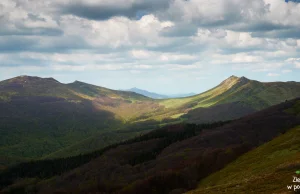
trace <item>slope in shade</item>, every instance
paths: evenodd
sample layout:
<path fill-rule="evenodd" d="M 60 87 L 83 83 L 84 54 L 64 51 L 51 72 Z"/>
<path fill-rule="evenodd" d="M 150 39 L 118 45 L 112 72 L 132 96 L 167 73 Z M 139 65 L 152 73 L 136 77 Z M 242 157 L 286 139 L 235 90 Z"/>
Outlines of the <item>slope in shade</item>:
<path fill-rule="evenodd" d="M 197 108 L 190 111 L 185 115 L 181 117 L 186 118 L 187 118 L 187 121 L 191 123 L 206 123 L 210 122 L 223 121 L 235 119 L 248 115 L 252 113 L 256 112 L 256 110 L 250 106 L 242 102 L 234 102 L 230 103 L 226 103 L 204 108 Z"/>
<path fill-rule="evenodd" d="M 2 156 L 32 158 L 42 157 L 54 151 L 62 148 L 91 135 L 98 131 L 104 130 L 121 124 L 121 122 L 116 120 L 113 114 L 110 112 L 102 110 L 96 110 L 90 101 L 83 100 L 83 101 L 76 103 L 70 102 L 62 98 L 50 97 L 30 96 L 32 97 L 12 97 L 10 103 L 0 102 L 0 155 Z"/>
<path fill-rule="evenodd" d="M 21 76 L 0 82 L 0 153 L 1 157 L 10 159 L 3 159 L 0 165 L 12 164 L 24 158 L 24 160 L 42 157 L 76 143 L 97 134 L 110 131 L 123 125 L 123 120 L 122 115 L 127 114 L 117 110 L 124 110 L 120 107 L 129 107 L 127 112 L 130 112 L 130 108 L 140 107 L 141 111 L 126 115 L 139 116 L 140 112 L 147 111 L 157 108 L 149 98 L 130 92 L 121 92 L 108 89 L 79 82 L 75 82 L 72 84 L 63 84 L 51 78 L 44 78 L 25 76 Z M 107 141 L 103 138 L 97 138 L 108 143 L 114 143 L 129 137 L 125 134 L 123 138 L 112 133 L 106 133 L 115 137 L 114 141 L 110 136 L 106 139 L 112 139 Z M 104 142 L 98 145 L 105 146 Z M 146 104 L 142 103 L 147 100 Z"/>

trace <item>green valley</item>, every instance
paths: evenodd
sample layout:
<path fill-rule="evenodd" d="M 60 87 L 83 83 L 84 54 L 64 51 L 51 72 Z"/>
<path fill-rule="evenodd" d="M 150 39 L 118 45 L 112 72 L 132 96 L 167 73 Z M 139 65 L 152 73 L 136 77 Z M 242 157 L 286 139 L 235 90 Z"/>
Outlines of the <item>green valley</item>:
<path fill-rule="evenodd" d="M 217 193 L 226 191 L 240 193 L 247 191 L 258 193 L 268 191 L 283 191 L 286 187 L 281 186 L 291 180 L 291 176 L 299 169 L 299 144 L 298 140 L 300 119 L 299 115 L 299 98 L 281 103 L 237 120 L 207 124 L 178 124 L 168 125 L 128 140 L 116 143 L 91 153 L 69 157 L 31 161 L 19 164 L 0 172 L 0 187 L 4 193 L 118 193 L 126 194 L 133 193 L 157 194 L 174 193 L 183 193 L 195 189 L 200 181 L 200 189 L 191 192 L 208 193 Z"/>

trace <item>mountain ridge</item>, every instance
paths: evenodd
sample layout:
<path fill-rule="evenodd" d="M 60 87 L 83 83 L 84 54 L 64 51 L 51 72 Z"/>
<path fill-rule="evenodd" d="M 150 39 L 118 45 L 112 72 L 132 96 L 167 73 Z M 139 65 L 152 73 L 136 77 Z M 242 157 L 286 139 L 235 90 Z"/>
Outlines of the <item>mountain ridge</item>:
<path fill-rule="evenodd" d="M 114 133 L 113 130 L 123 126 L 126 121 L 141 115 L 144 112 L 150 112 L 160 108 L 159 106 L 153 103 L 151 99 L 132 92 L 125 92 L 117 91 L 80 82 L 73 84 L 63 84 L 52 78 L 43 78 L 31 76 L 20 76 L 9 79 L 0 82 L 0 156 L 16 159 L 22 158 L 36 159 L 65 148 L 96 134 L 100 134 L 98 138 L 99 147 L 129 138 L 130 132 L 122 138 L 121 135 Z M 2 165 L 14 164 L 14 160 L 3 160 Z"/>
<path fill-rule="evenodd" d="M 280 102 L 280 100 L 276 100 L 282 96 L 274 95 L 272 94 L 279 93 L 285 94 L 286 98 L 285 100 L 295 98 L 300 96 L 300 82 L 261 82 L 243 77 L 230 76 L 230 77 L 223 81 L 215 87 L 209 90 L 191 97 L 187 97 L 183 99 L 170 99 L 162 100 L 161 104 L 165 105 L 171 108 L 174 107 L 192 106 L 193 108 L 202 107 L 206 107 L 223 103 L 228 103 L 236 101 L 244 101 L 247 103 L 254 103 L 255 100 L 250 98 L 254 97 L 263 104 L 256 104 L 255 107 L 257 109 L 265 108 L 270 105 L 273 105 Z M 278 98 L 274 100 L 263 95 L 265 90 L 269 90 L 273 97 Z M 281 87 L 287 87 L 282 89 L 287 90 L 287 94 L 281 91 Z M 291 94 L 291 97 L 286 96 Z M 234 98 L 230 97 L 234 95 Z"/>

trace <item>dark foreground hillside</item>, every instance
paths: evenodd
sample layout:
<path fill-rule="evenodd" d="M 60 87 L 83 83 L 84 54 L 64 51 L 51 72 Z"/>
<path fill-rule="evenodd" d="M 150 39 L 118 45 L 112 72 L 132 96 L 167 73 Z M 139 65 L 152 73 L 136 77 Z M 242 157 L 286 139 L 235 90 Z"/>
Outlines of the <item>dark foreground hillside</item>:
<path fill-rule="evenodd" d="M 209 176 L 200 182 L 197 190 L 190 191 L 190 194 L 205 194 L 226 193 L 230 194 L 247 193 L 254 193 L 258 194 L 271 193 L 293 193 L 293 186 L 299 184 L 292 181 L 294 176 L 300 176 L 296 173 L 300 168 L 300 154 L 299 150 L 300 146 L 300 125 L 290 130 L 286 133 L 263 145 L 245 154 L 221 170 Z M 292 185 L 292 189 L 289 190 L 287 187 Z M 299 193 L 300 189 L 295 190 Z"/>
<path fill-rule="evenodd" d="M 39 193 L 150 193 L 181 193 L 195 188 L 200 180 L 228 164 L 244 153 L 287 132 L 287 130 L 300 124 L 299 111 L 299 105 L 300 99 L 296 99 L 275 106 L 232 122 L 206 125 L 180 124 L 166 127 L 129 141 L 112 146 L 91 156 L 82 156 L 66 159 L 61 159 L 60 163 L 71 164 L 64 167 L 68 170 L 63 169 L 63 165 L 57 165 L 50 161 L 45 161 L 23 164 L 8 170 L 1 174 L 1 183 L 4 188 L 3 192 L 16 191 Z M 62 170 L 55 171 L 59 166 Z"/>

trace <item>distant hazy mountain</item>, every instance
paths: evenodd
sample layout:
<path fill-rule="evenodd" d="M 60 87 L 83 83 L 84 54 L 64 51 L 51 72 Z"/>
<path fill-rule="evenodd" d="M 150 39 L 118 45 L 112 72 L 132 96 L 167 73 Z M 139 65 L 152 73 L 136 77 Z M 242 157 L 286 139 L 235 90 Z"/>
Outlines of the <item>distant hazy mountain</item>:
<path fill-rule="evenodd" d="M 154 93 L 155 92 L 150 92 L 146 90 L 143 90 L 135 87 L 130 89 L 127 91 L 131 91 L 136 93 L 139 94 L 152 98 L 157 99 L 161 99 L 168 98 L 168 96 L 160 94 Z"/>
<path fill-rule="evenodd" d="M 175 98 L 186 97 L 196 95 L 196 93 L 179 94 L 173 94 L 169 95 L 159 94 L 145 90 L 134 87 L 135 88 L 132 88 L 126 91 L 131 91 L 145 96 L 148 97 L 156 99 L 162 99 L 171 98 Z"/>

